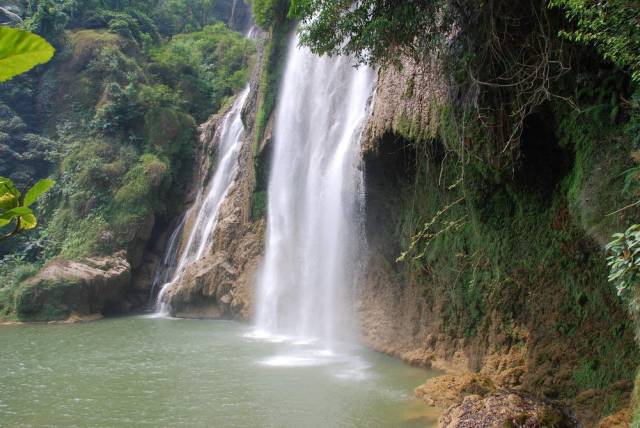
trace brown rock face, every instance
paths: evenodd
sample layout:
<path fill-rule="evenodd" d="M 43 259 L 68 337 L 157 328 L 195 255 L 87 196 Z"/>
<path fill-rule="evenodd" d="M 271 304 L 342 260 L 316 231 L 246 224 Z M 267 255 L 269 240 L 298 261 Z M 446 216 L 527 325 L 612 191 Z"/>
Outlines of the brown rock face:
<path fill-rule="evenodd" d="M 552 427 L 563 428 L 578 427 L 578 422 L 552 404 L 532 398 L 522 394 L 508 391 L 499 391 L 483 397 L 479 395 L 469 395 L 464 398 L 461 403 L 450 407 L 442 416 L 439 421 L 439 426 L 443 428 L 487 428 L 491 427 L 502 428 L 514 428 L 518 427 L 529 428 Z"/>
<path fill-rule="evenodd" d="M 234 319 L 250 319 L 252 315 L 253 299 L 253 284 L 255 276 L 261 257 L 261 238 L 264 226 L 260 223 L 243 234 L 231 245 L 225 250 L 221 249 L 203 258 L 189 267 L 182 276 L 168 292 L 172 315 L 185 318 Z M 215 237 L 231 239 L 233 228 L 229 229 L 220 226 Z"/>
<path fill-rule="evenodd" d="M 440 64 L 435 60 L 428 64 L 424 63 L 417 63 L 412 60 L 404 60 L 401 71 L 391 66 L 380 71 L 376 92 L 376 100 L 372 115 L 365 130 L 363 145 L 365 150 L 375 149 L 374 141 L 384 136 L 387 131 L 394 129 L 407 134 L 415 133 L 414 136 L 433 137 L 437 131 L 439 123 L 438 116 L 438 109 L 446 95 L 447 86 L 442 74 Z"/>
<path fill-rule="evenodd" d="M 131 279 L 131 270 L 123 252 L 110 257 L 96 258 L 87 258 L 81 261 L 65 261 L 55 260 L 46 265 L 37 275 L 20 286 L 16 296 L 16 311 L 20 320 L 31 321 L 45 321 L 66 319 L 71 315 L 78 317 L 109 311 L 110 308 L 122 301 Z"/>
<path fill-rule="evenodd" d="M 446 375 L 440 376 L 430 379 L 423 385 L 417 388 L 415 392 L 416 396 L 422 399 L 428 404 L 435 407 L 446 408 L 459 403 L 463 397 L 470 395 L 475 395 L 483 397 L 490 393 L 495 391 L 495 386 L 489 378 L 478 374 L 465 373 L 458 375 Z"/>
<path fill-rule="evenodd" d="M 401 189 L 406 186 L 415 162 L 415 154 L 410 147 L 398 144 L 398 138 L 389 134 L 436 133 L 438 125 L 437 109 L 446 93 L 446 87 L 437 64 L 419 64 L 409 60 L 403 62 L 402 70 L 391 67 L 380 71 L 372 115 L 365 129 L 363 145 L 367 200 L 366 230 L 369 249 L 366 272 L 362 283 L 356 294 L 355 309 L 365 343 L 377 350 L 398 356 L 413 365 L 439 367 L 445 360 L 448 366 L 468 368 L 469 358 L 464 353 L 465 344 L 463 340 L 455 340 L 441 334 L 441 321 L 434 314 L 435 310 L 426 306 L 421 285 L 403 278 L 401 268 L 395 261 L 402 249 L 394 237 L 395 231 L 390 217 L 402 204 Z"/>

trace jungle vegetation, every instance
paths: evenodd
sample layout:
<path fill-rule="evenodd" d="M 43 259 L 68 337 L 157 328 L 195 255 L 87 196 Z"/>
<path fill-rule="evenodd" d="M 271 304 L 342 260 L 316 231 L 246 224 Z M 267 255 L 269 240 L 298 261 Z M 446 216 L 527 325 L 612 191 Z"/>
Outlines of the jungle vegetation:
<path fill-rule="evenodd" d="M 109 255 L 121 249 L 128 250 L 133 265 L 139 264 L 145 247 L 154 229 L 166 228 L 182 209 L 191 178 L 190 168 L 197 150 L 196 126 L 218 110 L 246 83 L 255 51 L 254 44 L 221 20 L 229 19 L 230 1 L 166 0 L 122 1 L 118 0 L 41 0 L 4 2 L 0 19 L 16 30 L 0 27 L 0 31 L 29 31 L 49 41 L 56 49 L 54 60 L 0 86 L 0 176 L 13 205 L 2 211 L 1 231 L 13 238 L 0 242 L 0 277 L 6 278 L 0 286 L 0 313 L 11 316 L 15 288 L 51 258 L 76 259 L 91 255 Z M 48 189 L 35 206 L 32 195 Z M 35 215 L 40 224 L 35 229 Z M 11 224 L 5 223 L 12 214 Z"/>

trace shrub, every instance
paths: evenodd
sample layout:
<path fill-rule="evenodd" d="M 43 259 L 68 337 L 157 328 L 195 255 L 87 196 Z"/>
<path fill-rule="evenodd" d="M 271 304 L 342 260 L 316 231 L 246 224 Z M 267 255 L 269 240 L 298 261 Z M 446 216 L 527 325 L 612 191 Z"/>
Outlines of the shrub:
<path fill-rule="evenodd" d="M 634 224 L 627 229 L 624 233 L 617 233 L 613 235 L 613 240 L 605 247 L 610 254 L 607 258 L 607 263 L 610 270 L 609 281 L 615 284 L 617 290 L 619 295 L 627 295 L 638 284 L 640 268 L 640 225 Z"/>

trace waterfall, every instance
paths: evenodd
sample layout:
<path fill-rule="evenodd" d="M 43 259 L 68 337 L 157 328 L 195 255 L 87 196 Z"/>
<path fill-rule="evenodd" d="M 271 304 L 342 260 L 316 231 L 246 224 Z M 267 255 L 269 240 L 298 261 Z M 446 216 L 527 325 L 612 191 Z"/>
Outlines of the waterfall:
<path fill-rule="evenodd" d="M 215 167 L 215 171 L 206 188 L 201 187 L 199 191 L 194 204 L 171 237 L 162 264 L 170 267 L 171 271 L 166 271 L 162 273 L 156 272 L 156 279 L 165 281 L 170 276 L 170 281 L 163 284 L 157 299 L 156 310 L 161 314 L 168 314 L 168 306 L 166 294 L 169 289 L 180 277 L 188 266 L 203 257 L 210 246 L 218 220 L 219 209 L 234 181 L 239 169 L 238 162 L 244 134 L 244 127 L 241 116 L 242 110 L 250 91 L 248 86 L 238 97 L 231 108 L 222 119 L 216 131 L 214 138 L 217 143 L 217 161 Z M 178 245 L 183 230 L 190 230 L 184 245 Z M 186 222 L 188 217 L 193 217 L 189 229 Z"/>
<path fill-rule="evenodd" d="M 168 243 L 163 256 L 160 262 L 156 267 L 152 283 L 150 296 L 153 297 L 157 288 L 162 286 L 170 281 L 174 274 L 177 266 L 180 241 L 184 228 L 185 223 L 188 213 L 185 213 L 182 217 L 178 225 L 171 234 L 169 238 Z"/>
<path fill-rule="evenodd" d="M 261 337 L 286 336 L 302 342 L 320 341 L 329 351 L 350 332 L 350 293 L 358 271 L 358 251 L 361 245 L 363 190 L 363 175 L 360 163 L 360 139 L 375 81 L 375 71 L 366 67 L 355 68 L 348 57 L 318 57 L 300 46 L 297 36 L 290 45 L 276 115 L 272 167 L 268 189 L 267 238 L 265 258 L 258 281 L 255 335 Z"/>

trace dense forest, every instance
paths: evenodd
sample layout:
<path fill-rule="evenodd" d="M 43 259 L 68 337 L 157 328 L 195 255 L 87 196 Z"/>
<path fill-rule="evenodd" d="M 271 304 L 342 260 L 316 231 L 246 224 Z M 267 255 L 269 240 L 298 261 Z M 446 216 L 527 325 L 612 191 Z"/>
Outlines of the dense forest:
<path fill-rule="evenodd" d="M 170 295 L 175 309 L 245 320 L 253 316 L 252 280 L 270 235 L 270 179 L 283 119 L 278 117 L 285 77 L 295 32 L 302 47 L 324 58 L 351 57 L 356 70 L 375 70 L 377 84 L 361 127 L 361 171 L 364 178 L 364 233 L 367 243 L 362 279 L 354 292 L 354 315 L 366 345 L 417 366 L 452 371 L 417 388 L 416 394 L 442 410 L 439 426 L 629 426 L 640 427 L 639 346 L 640 316 L 640 6 L 631 0 L 515 0 L 511 2 L 459 0 L 253 0 L 250 4 L 231 0 L 45 0 L 0 2 L 0 21 L 41 36 L 57 49 L 52 61 L 0 85 L 0 173 L 24 193 L 42 178 L 55 182 L 33 207 L 39 226 L 0 240 L 0 318 L 9 321 L 49 321 L 99 312 L 105 315 L 142 311 L 158 294 L 151 281 L 171 248 L 189 246 L 172 238 L 188 232 L 203 190 L 212 182 L 212 160 L 225 145 L 212 143 L 235 108 L 244 124 L 237 182 L 224 204 L 207 255 L 186 266 Z M 105 271 L 126 264 L 116 295 L 82 276 L 72 280 L 51 268 L 69 262 Z M 314 80 L 322 65 L 300 69 L 300 80 Z M 233 104 L 247 84 L 251 88 L 241 109 Z M 289 118 L 292 127 L 303 122 L 302 112 Z M 259 27 L 257 39 L 246 37 L 254 23 Z M 326 104 L 337 104 L 328 91 Z M 350 118 L 338 117 L 336 127 Z M 315 189 L 318 200 L 326 189 Z"/>
<path fill-rule="evenodd" d="M 4 313 L 29 314 L 29 307 L 14 306 L 16 287 L 53 257 L 77 259 L 89 255 L 110 255 L 120 249 L 127 249 L 134 265 L 140 264 L 143 250 L 155 226 L 162 227 L 176 217 L 185 202 L 192 172 L 187 166 L 194 162 L 197 125 L 222 106 L 231 95 L 246 83 L 255 48 L 251 43 L 222 23 L 230 15 L 230 4 L 185 1 L 109 2 L 45 1 L 19 4 L 25 27 L 51 41 L 58 51 L 52 63 L 5 85 L 2 91 L 2 164 L 0 174 L 13 179 L 19 189 L 42 177 L 52 176 L 57 184 L 41 203 L 39 209 L 41 224 L 38 230 L 2 243 L 3 260 L 1 269 L 4 280 L 0 301 Z M 238 18 L 238 26 L 248 26 L 248 16 Z"/>

